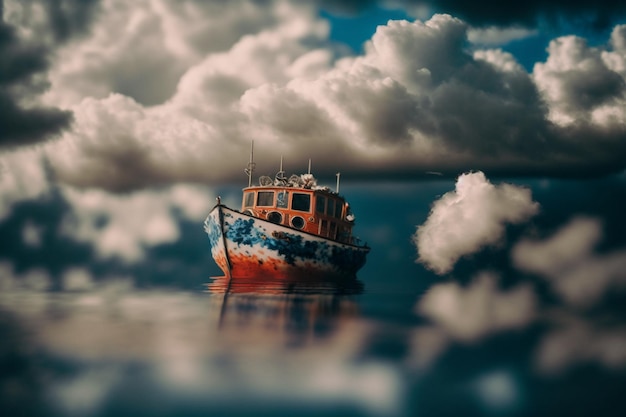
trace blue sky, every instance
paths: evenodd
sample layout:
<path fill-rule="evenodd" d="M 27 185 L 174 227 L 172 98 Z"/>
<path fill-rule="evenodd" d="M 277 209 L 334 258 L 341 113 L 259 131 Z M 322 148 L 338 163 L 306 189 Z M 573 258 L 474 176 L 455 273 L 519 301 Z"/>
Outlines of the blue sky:
<path fill-rule="evenodd" d="M 329 21 L 331 26 L 330 35 L 330 39 L 349 45 L 352 50 L 356 52 L 363 52 L 363 44 L 373 36 L 377 26 L 384 25 L 390 20 L 396 20 L 411 19 L 403 9 L 391 9 L 383 8 L 375 5 L 351 15 L 337 14 L 322 10 L 319 14 Z"/>

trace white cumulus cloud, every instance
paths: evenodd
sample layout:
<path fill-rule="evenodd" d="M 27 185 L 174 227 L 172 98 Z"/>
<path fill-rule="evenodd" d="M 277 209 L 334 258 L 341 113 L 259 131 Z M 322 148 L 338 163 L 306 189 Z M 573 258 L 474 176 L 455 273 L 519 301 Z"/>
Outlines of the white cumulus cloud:
<path fill-rule="evenodd" d="M 482 172 L 462 174 L 457 180 L 455 190 L 447 193 L 434 203 L 426 222 L 419 226 L 413 238 L 418 250 L 418 261 L 439 274 L 448 273 L 461 257 L 473 254 L 486 246 L 495 244 L 503 237 L 506 224 L 517 224 L 527 220 L 538 212 L 539 206 L 533 199 L 529 189 L 505 183 L 497 185 L 491 184 Z"/>
<path fill-rule="evenodd" d="M 281 154 L 296 166 L 305 166 L 309 157 L 316 161 L 317 175 L 331 175 L 339 169 L 352 175 L 422 176 L 429 170 L 452 176 L 474 168 L 502 175 L 564 175 L 614 172 L 626 166 L 625 90 L 626 30 L 616 25 L 608 44 L 590 47 L 582 37 L 561 37 L 550 43 L 547 60 L 537 64 L 531 74 L 510 54 L 497 49 L 476 49 L 476 39 L 510 39 L 532 34 L 516 28 L 478 29 L 451 15 L 437 14 L 422 21 L 392 20 L 378 27 L 359 55 L 351 55 L 347 46 L 333 43 L 331 23 L 318 12 L 319 3 L 294 0 L 181 1 L 169 0 L 101 0 L 95 8 L 78 8 L 73 35 L 60 42 L 48 41 L 50 65 L 41 76 L 50 82 L 40 103 L 73 112 L 73 124 L 43 149 L 56 180 L 67 184 L 121 191 L 175 182 L 217 183 L 240 178 L 251 138 L 256 141 L 259 161 Z M 31 17 L 40 7 L 24 8 L 12 2 L 10 20 L 16 32 L 29 39 L 46 38 L 47 19 Z M 83 13 L 90 18 L 81 23 Z"/>
<path fill-rule="evenodd" d="M 546 63 L 536 63 L 533 73 L 534 79 L 550 109 L 549 118 L 555 123 L 565 126 L 579 125 L 585 123 L 607 128 L 625 122 L 624 109 L 626 105 L 626 83 L 622 74 L 613 69 L 619 69 L 616 57 L 624 57 L 624 51 L 619 49 L 623 34 L 616 30 L 612 37 L 614 52 L 607 53 L 596 47 L 590 47 L 585 39 L 574 36 L 561 37 L 551 41 L 548 50 L 549 55 Z M 613 114 L 612 118 L 606 117 L 607 113 Z"/>

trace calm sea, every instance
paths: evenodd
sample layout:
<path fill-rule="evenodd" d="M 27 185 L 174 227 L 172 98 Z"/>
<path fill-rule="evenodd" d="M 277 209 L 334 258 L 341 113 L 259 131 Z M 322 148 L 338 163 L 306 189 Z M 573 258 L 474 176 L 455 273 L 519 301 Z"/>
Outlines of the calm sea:
<path fill-rule="evenodd" d="M 498 318 L 489 316 L 494 305 L 475 310 L 469 299 L 450 307 L 459 309 L 458 324 L 420 318 L 415 310 L 416 300 L 429 294 L 377 292 L 358 280 L 338 286 L 328 283 L 243 283 L 224 291 L 225 280 L 213 280 L 201 291 L 181 291 L 169 289 L 133 290 L 122 282 L 113 282 L 93 290 L 60 293 L 17 291 L 0 295 L 0 405 L 4 416 L 342 416 L 619 415 L 623 408 L 624 371 L 593 362 L 593 344 L 577 338 L 578 326 L 570 335 L 570 323 L 555 331 L 542 321 L 493 330 Z M 465 314 L 481 314 L 482 324 L 461 315 Z M 618 345 L 605 355 L 625 355 Z M 477 294 L 480 303 L 494 303 L 483 294 Z"/>

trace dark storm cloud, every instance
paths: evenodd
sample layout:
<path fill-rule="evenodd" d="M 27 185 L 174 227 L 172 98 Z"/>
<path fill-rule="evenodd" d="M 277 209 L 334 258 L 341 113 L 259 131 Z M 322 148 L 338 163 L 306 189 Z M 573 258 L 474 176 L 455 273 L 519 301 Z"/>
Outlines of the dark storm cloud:
<path fill-rule="evenodd" d="M 335 14 L 354 15 L 376 4 L 383 7 L 405 7 L 410 11 L 411 7 L 428 7 L 431 13 L 448 13 L 461 18 L 475 26 L 500 25 L 514 25 L 535 26 L 542 21 L 558 25 L 560 18 L 567 18 L 577 23 L 582 23 L 594 29 L 606 28 L 617 19 L 626 15 L 626 5 L 623 1 L 603 0 L 591 2 L 584 0 L 532 0 L 520 2 L 504 2 L 497 0 L 476 1 L 456 0 L 341 0 L 337 1 L 327 0 L 317 0 L 321 8 Z"/>
<path fill-rule="evenodd" d="M 15 27 L 4 21 L 4 4 L 0 2 L 3 19 L 0 23 L 0 89 L 0 147 L 11 147 L 38 142 L 58 133 L 69 127 L 72 117 L 70 112 L 48 107 L 38 107 L 25 102 L 40 93 L 46 83 L 41 81 L 41 76 L 49 69 L 49 56 L 54 45 L 42 40 L 27 40 L 20 38 Z M 93 2 L 68 1 L 64 2 L 45 2 L 50 27 L 56 40 L 65 41 L 75 32 L 84 31 L 87 25 L 86 16 Z M 26 7 L 32 6 L 33 1 L 20 5 Z M 43 32 L 38 34 L 45 36 Z"/>
<path fill-rule="evenodd" d="M 88 161 L 85 162 L 90 165 L 90 169 L 85 171 L 83 176 L 75 178 L 73 185 L 80 187 L 87 187 L 98 179 L 107 178 L 107 189 L 117 192 L 123 192 L 138 188 L 146 182 L 145 178 L 150 178 L 150 182 L 155 185 L 167 182 L 160 173 L 158 161 L 151 160 L 150 155 L 128 137 L 120 136 L 118 140 L 119 146 L 110 146 L 105 149 L 92 150 L 87 152 Z M 54 173 L 60 178 L 64 178 L 65 171 L 58 169 Z"/>
<path fill-rule="evenodd" d="M 46 69 L 47 63 L 44 56 L 45 52 L 44 48 L 32 47 L 22 45 L 16 35 L 14 27 L 0 21 L 0 50 L 2 57 L 0 64 L 0 81 L 1 85 L 6 86 L 29 77 L 33 73 Z"/>
<path fill-rule="evenodd" d="M 574 74 L 570 77 L 564 78 L 563 82 L 571 85 L 567 92 L 566 101 L 570 103 L 572 106 L 576 106 L 586 110 L 604 104 L 622 96 L 625 90 L 626 85 L 623 79 L 616 73 L 605 69 L 597 72 L 590 77 L 585 77 L 584 74 Z"/>
<path fill-rule="evenodd" d="M 561 17 L 571 18 L 579 22 L 585 22 L 593 27 L 607 28 L 613 20 L 626 14 L 626 5 L 623 1 L 603 0 L 591 2 L 584 0 L 532 0 L 520 2 L 504 2 L 496 0 L 477 1 L 455 0 L 405 0 L 400 2 L 409 5 L 420 5 L 427 4 L 436 12 L 450 13 L 463 19 L 473 25 L 503 25 L 520 24 L 528 26 L 533 26 L 543 19 L 556 24 Z"/>
<path fill-rule="evenodd" d="M 10 147 L 30 144 L 42 141 L 52 135 L 57 134 L 68 127 L 71 120 L 71 113 L 52 108 L 42 108 L 28 109 L 20 108 L 14 101 L 10 95 L 5 92 L 0 90 L 0 124 L 3 128 L 0 132 L 0 147 Z"/>
<path fill-rule="evenodd" d="M 437 87 L 431 96 L 432 128 L 427 130 L 441 137 L 450 147 L 483 155 L 496 154 L 513 151 L 520 155 L 533 154 L 538 151 L 538 144 L 549 135 L 548 128 L 545 122 L 546 112 L 536 89 L 527 75 L 520 72 L 501 72 L 486 62 L 474 61 L 463 66 L 450 78 Z"/>
<path fill-rule="evenodd" d="M 21 103 L 22 98 L 39 89 L 35 77 L 48 69 L 47 55 L 47 49 L 41 46 L 32 46 L 20 40 L 14 27 L 0 20 L 0 55 L 2 59 L 0 63 L 0 124 L 2 128 L 0 132 L 0 146 L 13 146 L 38 142 L 67 128 L 71 120 L 71 113 L 52 108 L 25 106 Z"/>

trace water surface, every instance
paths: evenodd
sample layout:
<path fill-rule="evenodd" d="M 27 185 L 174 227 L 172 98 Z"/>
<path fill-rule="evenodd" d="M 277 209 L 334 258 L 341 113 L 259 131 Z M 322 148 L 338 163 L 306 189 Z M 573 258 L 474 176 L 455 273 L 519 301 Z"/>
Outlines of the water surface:
<path fill-rule="evenodd" d="M 517 415 L 618 415 L 625 372 L 584 362 L 582 366 L 557 365 L 575 354 L 557 346 L 555 361 L 545 363 L 545 345 L 557 330 L 567 333 L 572 325 L 567 318 L 556 318 L 496 332 L 484 327 L 473 334 L 448 323 L 427 319 L 407 308 L 398 294 L 371 294 L 360 279 L 338 285 L 327 282 L 228 282 L 224 277 L 211 280 L 203 291 L 137 290 L 121 281 L 82 291 L 56 293 L 15 288 L 0 295 L 0 390 L 3 415 L 72 416 L 115 416 L 276 415 L 294 416 Z M 461 325 L 475 326 L 459 317 Z"/>

